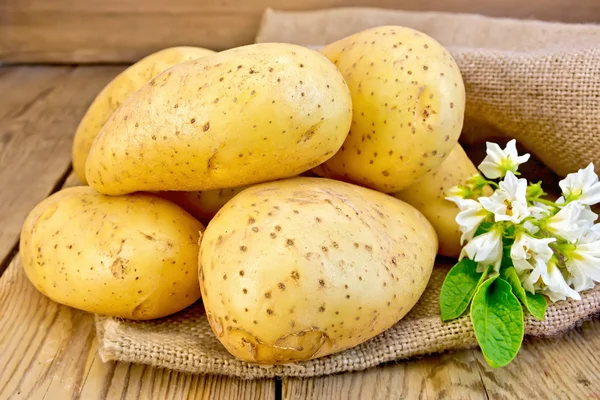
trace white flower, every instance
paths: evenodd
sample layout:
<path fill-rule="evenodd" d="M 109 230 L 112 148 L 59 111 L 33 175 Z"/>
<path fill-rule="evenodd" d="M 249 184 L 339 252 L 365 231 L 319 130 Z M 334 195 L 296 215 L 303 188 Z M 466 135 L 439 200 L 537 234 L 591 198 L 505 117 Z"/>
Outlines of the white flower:
<path fill-rule="evenodd" d="M 465 199 L 458 197 L 448 197 L 447 200 L 454 202 L 460 210 L 456 217 L 456 221 L 463 235 L 461 237 L 461 246 L 466 241 L 471 240 L 477 229 L 483 220 L 487 217 L 488 213 L 481 205 L 479 202 L 471 199 Z"/>
<path fill-rule="evenodd" d="M 569 275 L 567 279 L 567 283 L 572 286 L 575 291 L 579 292 L 593 288 L 595 284 L 593 280 L 587 276 L 583 270 L 574 268 L 567 266 L 567 268 Z"/>
<path fill-rule="evenodd" d="M 473 261 L 486 265 L 493 265 L 496 272 L 498 272 L 500 268 L 502 257 L 502 229 L 498 227 L 495 227 L 488 232 L 474 238 L 461 250 L 460 259 L 464 258 L 465 255 Z"/>
<path fill-rule="evenodd" d="M 567 296 L 576 300 L 582 300 L 579 294 L 569 286 L 560 269 L 556 263 L 550 262 L 545 270 L 542 270 L 541 278 L 546 285 L 543 292 L 546 295 L 554 302 L 560 300 L 565 300 Z"/>
<path fill-rule="evenodd" d="M 505 176 L 507 171 L 516 172 L 519 165 L 527 161 L 531 155 L 527 154 L 519 156 L 516 149 L 516 140 L 513 139 L 507 143 L 506 149 L 502 150 L 496 143 L 486 142 L 486 151 L 487 155 L 483 161 L 479 166 L 479 168 L 486 177 L 490 179 L 496 179 Z"/>
<path fill-rule="evenodd" d="M 519 276 L 522 285 L 525 290 L 533 294 L 542 292 L 543 290 L 540 279 L 541 274 L 539 268 L 531 271 L 527 271 Z"/>
<path fill-rule="evenodd" d="M 528 232 L 533 235 L 534 235 L 540 231 L 540 228 L 529 220 L 526 220 L 526 221 L 522 223 L 522 227 Z"/>
<path fill-rule="evenodd" d="M 553 301 L 565 300 L 567 296 L 577 300 L 581 299 L 580 295 L 570 287 L 557 264 L 552 260 L 545 264 L 537 267 L 522 279 L 522 284 L 525 289 L 532 293 L 541 291 Z M 540 285 L 540 280 L 544 284 Z"/>
<path fill-rule="evenodd" d="M 598 177 L 594 171 L 594 166 L 592 162 L 584 169 L 579 169 L 577 173 L 568 174 L 565 179 L 561 180 L 559 183 L 563 196 L 560 200 L 561 202 L 565 200 L 577 200 L 583 204 L 588 205 L 593 205 L 600 202 L 600 184 L 598 180 Z"/>
<path fill-rule="evenodd" d="M 511 248 L 510 255 L 514 266 L 520 277 L 526 270 L 533 270 L 537 268 L 545 268 L 547 263 L 553 257 L 553 252 L 549 245 L 551 243 L 557 240 L 554 238 L 549 238 L 537 239 L 523 232 L 519 232 L 516 236 L 515 241 Z"/>
<path fill-rule="evenodd" d="M 568 281 L 576 291 L 580 292 L 594 287 L 594 281 L 600 281 L 600 224 L 596 224 L 586 232 L 578 243 L 565 251 L 566 267 L 570 274 Z"/>
<path fill-rule="evenodd" d="M 564 253 L 566 260 L 566 266 L 569 271 L 581 285 L 585 285 L 586 280 L 582 277 L 586 277 L 596 282 L 600 282 L 600 240 L 596 240 L 588 243 L 579 243 L 564 251 Z"/>
<path fill-rule="evenodd" d="M 572 202 L 563 207 L 557 214 L 549 218 L 546 222 L 546 229 L 555 236 L 559 236 L 572 243 L 583 237 L 592 227 L 597 217 L 588 207 L 578 202 Z"/>
<path fill-rule="evenodd" d="M 579 243 L 583 243 L 584 244 L 592 242 L 599 241 L 600 239 L 600 224 L 594 224 L 582 237 L 579 241 Z"/>
<path fill-rule="evenodd" d="M 496 222 L 503 221 L 510 221 L 516 224 L 520 223 L 524 218 L 530 215 L 526 198 L 527 181 L 524 179 L 517 179 L 512 172 L 508 171 L 504 180 L 499 184 L 500 188 L 495 191 L 490 197 L 481 197 L 478 199 L 482 206 L 490 212 L 494 213 Z"/>
<path fill-rule="evenodd" d="M 533 202 L 533 204 L 528 208 L 531 216 L 533 216 L 536 220 L 540 220 L 545 218 L 553 214 L 554 208 L 548 205 L 538 202 Z"/>

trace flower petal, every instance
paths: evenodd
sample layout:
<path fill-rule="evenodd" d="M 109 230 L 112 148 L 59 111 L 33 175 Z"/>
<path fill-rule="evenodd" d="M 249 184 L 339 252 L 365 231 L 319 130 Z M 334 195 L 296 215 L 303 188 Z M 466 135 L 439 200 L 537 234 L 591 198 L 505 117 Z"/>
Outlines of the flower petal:
<path fill-rule="evenodd" d="M 546 229 L 556 236 L 559 236 L 572 243 L 574 243 L 578 240 L 583 237 L 586 232 L 594 225 L 597 215 L 591 211 L 588 207 L 579 202 L 574 201 L 563 207 L 558 213 L 551 217 L 546 222 Z"/>
<path fill-rule="evenodd" d="M 590 188 L 583 192 L 583 195 L 578 200 L 585 204 L 591 206 L 596 204 L 600 202 L 600 183 L 595 183 L 594 185 L 590 186 Z"/>
<path fill-rule="evenodd" d="M 481 197 L 478 199 L 483 207 L 494 214 L 496 222 L 503 221 L 510 221 L 516 224 L 520 223 L 523 219 L 530 215 L 530 212 L 527 205 L 526 195 L 527 183 L 526 179 L 518 179 L 512 172 L 508 171 L 504 180 L 499 184 L 500 188 L 495 191 L 490 197 Z"/>
<path fill-rule="evenodd" d="M 461 257 L 467 255 L 471 260 L 488 265 L 493 265 L 495 270 L 498 272 L 502 258 L 502 240 L 501 229 L 495 228 L 490 231 L 474 238 L 464 247 L 461 253 Z"/>
<path fill-rule="evenodd" d="M 564 197 L 570 200 L 577 200 L 586 205 L 593 205 L 600 202 L 600 184 L 598 181 L 598 177 L 594 170 L 594 164 L 590 163 L 585 169 L 579 169 L 578 172 L 569 174 L 562 180 L 558 183 L 561 189 Z"/>
<path fill-rule="evenodd" d="M 581 299 L 580 295 L 568 285 L 563 275 L 558 266 L 554 263 L 548 263 L 546 268 L 540 268 L 541 278 L 547 287 L 544 293 L 548 295 L 552 301 L 563 300 L 566 296 L 577 300 Z"/>
<path fill-rule="evenodd" d="M 503 171 L 498 165 L 498 164 L 486 158 L 482 162 L 477 168 L 483 173 L 483 175 L 489 179 L 497 179 L 503 176 Z"/>

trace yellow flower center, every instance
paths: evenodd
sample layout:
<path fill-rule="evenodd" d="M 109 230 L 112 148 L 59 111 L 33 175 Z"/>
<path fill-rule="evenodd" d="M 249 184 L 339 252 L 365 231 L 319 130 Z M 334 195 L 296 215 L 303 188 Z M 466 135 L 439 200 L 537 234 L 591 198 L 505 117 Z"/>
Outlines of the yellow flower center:
<path fill-rule="evenodd" d="M 503 201 L 506 206 L 506 214 L 510 216 L 514 215 L 513 214 L 512 209 L 513 211 L 512 204 L 508 199 Z"/>

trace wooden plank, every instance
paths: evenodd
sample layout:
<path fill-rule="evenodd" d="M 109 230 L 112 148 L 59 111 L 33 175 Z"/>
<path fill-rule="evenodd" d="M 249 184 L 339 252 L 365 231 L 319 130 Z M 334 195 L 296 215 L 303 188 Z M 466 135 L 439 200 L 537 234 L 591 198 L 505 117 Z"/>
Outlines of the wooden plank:
<path fill-rule="evenodd" d="M 93 315 L 57 304 L 40 294 L 28 281 L 17 256 L 0 280 L 0 399 L 66 399 L 70 398 L 101 399 L 269 399 L 275 398 L 275 384 L 273 379 L 249 381 L 233 378 L 214 376 L 195 376 L 147 366 L 122 363 L 103 363 L 97 355 Z"/>
<path fill-rule="evenodd" d="M 563 336 L 539 340 L 531 339 L 525 344 L 516 361 L 505 368 L 493 369 L 488 366 L 479 352 L 477 352 L 478 363 L 481 369 L 483 381 L 490 398 L 554 399 L 600 399 L 600 330 L 600 320 L 597 319 L 586 323 L 582 327 L 567 333 Z"/>
<path fill-rule="evenodd" d="M 251 43 L 257 31 L 262 13 L 267 7 L 274 6 L 282 10 L 306 10 L 342 7 L 364 6 L 366 2 L 358 0 L 281 0 L 276 3 L 270 0 L 248 0 L 243 2 L 216 0 L 129 0 L 89 1 L 67 0 L 5 0 L 5 5 L 0 7 L 3 13 L 3 20 L 0 24 L 0 60 L 11 62 L 44 62 L 67 63 L 102 62 L 131 62 L 161 48 L 176 45 L 196 45 L 218 50 Z M 500 17 L 529 18 L 570 22 L 600 22 L 600 3 L 596 0 L 499 0 L 476 1 L 468 0 L 447 0 L 443 2 L 436 0 L 371 0 L 367 5 L 374 7 L 420 11 L 440 11 L 474 13 Z"/>
<path fill-rule="evenodd" d="M 600 351 L 600 320 L 593 320 L 576 329 L 556 338 L 528 338 L 517 358 L 507 367 L 495 369 L 489 367 L 478 350 L 469 350 L 395 364 L 391 364 L 361 372 L 311 379 L 283 379 L 283 399 L 383 399 L 387 398 L 464 399 L 586 399 L 600 398 L 600 360 L 597 355 Z"/>
<path fill-rule="evenodd" d="M 388 364 L 382 367 L 372 368 L 362 372 L 348 373 L 310 379 L 284 379 L 282 387 L 282 399 L 305 399 L 309 400 L 326 399 L 336 400 L 385 399 L 486 399 L 486 393 L 479 372 L 476 359 L 472 351 L 467 351 L 423 358 L 395 364 Z"/>
<path fill-rule="evenodd" d="M 28 111 L 32 105 L 50 93 L 57 82 L 64 78 L 72 72 L 72 68 L 34 68 L 12 67 L 0 67 L 0 93 L 4 94 L 0 98 L 0 121 L 17 118 Z M 9 142 L 5 135 L 0 143 L 3 145 Z"/>
<path fill-rule="evenodd" d="M 53 191 L 70 166 L 72 136 L 81 117 L 94 97 L 108 81 L 125 67 L 0 67 L 0 162 L 0 213 L 0 274 L 8 264 L 8 255 L 16 245 L 21 226 L 27 214 L 36 204 Z"/>

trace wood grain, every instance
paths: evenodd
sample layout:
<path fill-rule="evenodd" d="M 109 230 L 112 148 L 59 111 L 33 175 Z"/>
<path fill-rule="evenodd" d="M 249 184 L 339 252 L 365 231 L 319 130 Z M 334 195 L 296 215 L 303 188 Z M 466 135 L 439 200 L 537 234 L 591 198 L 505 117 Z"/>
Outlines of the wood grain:
<path fill-rule="evenodd" d="M 16 244 L 23 220 L 32 208 L 55 189 L 56 184 L 61 181 L 70 166 L 72 136 L 81 117 L 94 97 L 108 81 L 121 71 L 124 67 L 2 67 L 0 71 L 0 151 L 0 218 L 2 225 L 0 232 L 0 274 L 8 262 L 9 254 Z"/>
<path fill-rule="evenodd" d="M 584 323 L 582 327 L 555 338 L 539 339 L 528 339 L 515 362 L 502 369 L 492 369 L 484 361 L 481 353 L 477 352 L 477 357 L 483 381 L 490 398 L 555 399 L 600 399 L 600 330 L 600 320 L 596 319 L 590 322 Z"/>
<path fill-rule="evenodd" d="M 110 362 L 105 364 L 98 358 L 93 315 L 57 304 L 40 294 L 28 281 L 17 256 L 0 279 L 0 399 L 67 399 L 71 398 L 96 399 L 271 399 L 275 398 L 275 380 L 262 380 L 248 381 L 220 376 L 190 375 L 143 365 Z"/>
<path fill-rule="evenodd" d="M 283 379 L 282 399 L 305 399 L 309 400 L 326 399 L 357 399 L 436 399 L 440 398 L 449 399 L 486 399 L 485 390 L 479 372 L 475 356 L 472 351 L 468 351 L 424 358 L 370 369 L 363 372 L 349 373 L 313 379 Z"/>
<path fill-rule="evenodd" d="M 195 45 L 219 50 L 250 43 L 256 34 L 263 11 L 269 7 L 285 10 L 305 10 L 344 7 L 365 6 L 407 10 L 476 13 L 492 16 L 564 21 L 569 22 L 600 22 L 600 2 L 593 0 L 491 0 L 482 1 L 462 0 L 447 0 L 443 2 L 436 0 L 281 0 L 277 2 L 270 0 L 247 0 L 243 2 L 231 0 L 92 0 L 88 1 L 70 0 L 5 0 L 3 20 L 0 24 L 0 60 L 11 62 L 42 62 L 65 63 L 108 62 L 132 62 L 160 48 L 177 45 Z"/>
<path fill-rule="evenodd" d="M 600 320 L 594 320 L 557 338 L 527 338 L 517 358 L 507 367 L 495 369 L 489 367 L 478 350 L 468 350 L 378 367 L 366 371 L 313 379 L 283 379 L 283 399 L 385 399 L 389 398 L 424 399 L 522 399 L 526 400 L 541 399 L 600 399 Z"/>

